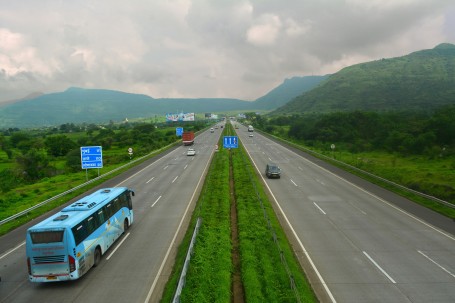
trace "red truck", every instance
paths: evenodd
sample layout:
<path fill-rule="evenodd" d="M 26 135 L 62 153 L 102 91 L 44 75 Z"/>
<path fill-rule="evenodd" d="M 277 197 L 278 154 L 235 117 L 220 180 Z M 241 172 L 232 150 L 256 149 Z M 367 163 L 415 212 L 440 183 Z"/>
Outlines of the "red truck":
<path fill-rule="evenodd" d="M 182 137 L 183 145 L 193 145 L 194 143 L 194 139 L 195 137 L 194 132 L 190 131 L 188 132 L 184 132 L 182 133 Z"/>

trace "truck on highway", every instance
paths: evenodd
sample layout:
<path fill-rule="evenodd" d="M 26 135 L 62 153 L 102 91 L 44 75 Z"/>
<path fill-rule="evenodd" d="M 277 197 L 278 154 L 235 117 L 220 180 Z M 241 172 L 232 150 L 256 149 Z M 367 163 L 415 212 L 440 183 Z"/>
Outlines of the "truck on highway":
<path fill-rule="evenodd" d="M 192 145 L 194 144 L 194 140 L 195 136 L 193 131 L 182 132 L 182 137 L 183 145 L 188 146 L 188 145 Z"/>
<path fill-rule="evenodd" d="M 254 129 L 252 125 L 249 125 L 248 128 L 248 132 L 254 132 Z"/>

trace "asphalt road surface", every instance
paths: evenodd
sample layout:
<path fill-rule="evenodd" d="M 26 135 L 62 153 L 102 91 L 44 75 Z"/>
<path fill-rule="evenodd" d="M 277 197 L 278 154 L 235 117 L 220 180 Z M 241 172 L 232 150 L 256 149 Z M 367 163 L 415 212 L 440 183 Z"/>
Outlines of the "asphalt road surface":
<path fill-rule="evenodd" d="M 430 211 L 374 185 L 324 163 L 301 152 L 293 151 L 255 132 L 251 138 L 245 126 L 240 126 L 237 133 L 254 162 L 258 172 L 262 175 L 276 202 L 276 208 L 283 213 L 282 221 L 286 223 L 289 235 L 295 245 L 295 249 L 308 273 L 314 288 L 322 302 L 413 302 L 417 303 L 438 302 L 455 302 L 455 222 L 447 218 Z M 267 162 L 274 162 L 282 168 L 281 179 L 265 179 L 265 169 Z"/>
<path fill-rule="evenodd" d="M 185 231 L 187 222 L 185 218 L 190 215 L 216 144 L 222 129 L 217 129 L 213 134 L 208 131 L 198 135 L 192 148 L 196 150 L 196 156 L 186 156 L 188 147 L 180 146 L 132 169 L 98 187 L 124 186 L 132 188 L 135 192 L 133 199 L 134 222 L 124 235 L 105 253 L 99 266 L 92 269 L 79 280 L 60 283 L 30 283 L 28 279 L 24 242 L 26 229 L 51 214 L 48 214 L 0 238 L 0 302 L 84 302 L 158 302 L 172 264 L 172 257 L 177 247 L 179 236 Z"/>
<path fill-rule="evenodd" d="M 277 211 L 315 290 L 322 302 L 455 302 L 455 223 L 448 219 L 303 153 L 285 147 L 255 132 L 251 138 L 245 126 L 240 126 L 237 133 L 263 178 L 266 163 L 275 161 L 282 169 L 281 179 L 263 179 L 276 203 Z M 28 281 L 24 241 L 26 228 L 36 223 L 40 218 L 0 238 L 0 302 L 158 302 L 172 262 L 172 258 L 203 181 L 205 172 L 222 129 L 218 128 L 214 133 L 204 132 L 197 137 L 194 147 L 197 153 L 194 157 L 186 155 L 187 147 L 179 146 L 107 182 L 99 187 L 124 186 L 131 187 L 137 193 L 133 199 L 135 220 L 131 227 L 103 257 L 101 264 L 77 281 L 61 283 L 32 283 Z"/>

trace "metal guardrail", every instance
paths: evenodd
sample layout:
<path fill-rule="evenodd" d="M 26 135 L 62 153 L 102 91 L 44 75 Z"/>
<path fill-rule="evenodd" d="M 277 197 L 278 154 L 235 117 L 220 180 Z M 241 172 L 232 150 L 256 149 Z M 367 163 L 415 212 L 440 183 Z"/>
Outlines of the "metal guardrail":
<path fill-rule="evenodd" d="M 198 233 L 201 224 L 202 218 L 198 217 L 197 221 L 188 250 L 185 260 L 184 264 L 179 280 L 175 295 L 172 302 L 175 303 L 180 303 L 180 298 L 182 290 L 185 284 L 186 278 L 186 274 L 188 270 L 189 265 L 195 242 L 196 242 L 196 237 Z"/>
<path fill-rule="evenodd" d="M 4 219 L 0 221 L 0 226 L 6 223 L 16 219 L 46 204 L 70 193 L 87 185 L 105 177 L 132 164 L 150 156 L 156 153 L 158 153 L 167 148 L 177 143 L 173 143 L 152 152 L 144 156 L 138 158 L 127 163 L 108 172 L 93 179 L 79 185 L 73 188 L 48 199 L 37 204 L 33 206 L 14 215 Z"/>
<path fill-rule="evenodd" d="M 376 179 L 401 189 L 431 200 L 444 205 L 451 208 L 455 208 L 455 204 L 421 192 L 412 189 L 381 177 L 373 174 L 341 161 L 325 155 L 309 149 L 294 143 L 270 134 L 261 132 L 278 140 L 284 142 L 289 145 L 293 146 L 298 149 L 302 150 L 310 154 L 332 161 L 349 168 L 358 172 Z"/>
<path fill-rule="evenodd" d="M 254 181 L 254 177 L 251 171 L 247 167 L 247 162 L 250 161 L 246 159 L 247 156 L 243 153 L 241 153 L 242 157 L 243 164 L 248 172 L 249 178 L 254 188 L 256 196 L 256 200 L 258 201 L 263 213 L 264 220 L 266 221 L 268 229 L 273 239 L 276 246 L 277 251 L 280 255 L 280 259 L 283 266 L 288 276 L 289 281 L 289 285 L 295 296 L 296 302 L 300 303 L 301 301 L 295 282 L 294 277 L 290 269 L 286 258 L 283 250 L 280 245 L 276 231 L 272 225 L 271 220 L 267 212 L 266 207 L 257 187 Z"/>

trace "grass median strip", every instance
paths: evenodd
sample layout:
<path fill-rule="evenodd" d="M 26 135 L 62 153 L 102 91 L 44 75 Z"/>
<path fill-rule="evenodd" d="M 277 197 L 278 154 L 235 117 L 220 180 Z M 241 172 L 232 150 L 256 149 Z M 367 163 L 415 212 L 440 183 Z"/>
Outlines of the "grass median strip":
<path fill-rule="evenodd" d="M 170 278 L 161 302 L 171 302 L 192 232 L 193 223 L 200 215 L 202 223 L 192 256 L 180 302 L 318 302 L 282 229 L 258 177 L 244 151 L 242 145 L 238 149 L 229 150 L 221 149 L 214 157 L 188 231 L 180 248 L 174 268 L 174 273 Z M 236 297 L 233 282 L 236 278 L 235 253 L 237 249 L 239 253 L 241 285 L 243 298 Z M 232 222 L 231 203 L 236 203 L 235 207 L 238 223 L 238 249 L 235 245 L 235 235 L 230 234 L 234 227 Z M 232 175 L 228 172 L 232 164 Z M 230 188 L 230 181 L 236 188 Z M 227 123 L 227 129 L 232 127 Z"/>

